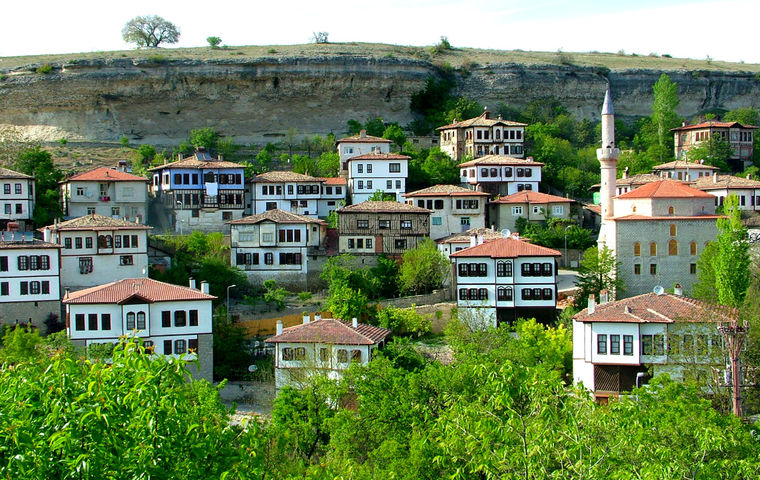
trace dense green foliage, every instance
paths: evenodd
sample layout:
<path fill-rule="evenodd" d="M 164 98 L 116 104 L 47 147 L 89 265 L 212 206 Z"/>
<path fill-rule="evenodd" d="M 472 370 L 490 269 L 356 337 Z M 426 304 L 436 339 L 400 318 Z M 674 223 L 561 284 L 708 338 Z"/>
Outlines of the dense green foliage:
<path fill-rule="evenodd" d="M 572 220 L 555 218 L 550 218 L 545 224 L 541 223 L 532 223 L 523 217 L 514 222 L 519 235 L 529 238 L 531 243 L 557 249 L 566 247 L 573 249 L 581 249 L 585 250 L 595 244 L 595 240 L 590 231 L 575 224 Z"/>
<path fill-rule="evenodd" d="M 581 308 L 585 307 L 589 295 L 594 294 L 598 303 L 601 290 L 608 290 L 611 299 L 615 299 L 623 287 L 622 281 L 618 275 L 619 262 L 617 262 L 613 252 L 607 247 L 599 248 L 595 246 L 589 248 L 585 251 L 581 261 L 579 272 L 575 284 L 580 290 L 576 298 L 576 305 Z"/>
<path fill-rule="evenodd" d="M 38 146 L 21 151 L 14 164 L 14 170 L 35 177 L 35 208 L 33 218 L 34 224 L 40 227 L 52 224 L 55 218 L 59 218 L 62 214 L 59 196 L 58 182 L 63 179 L 63 173 L 55 166 L 50 153 Z"/>
<path fill-rule="evenodd" d="M 122 30 L 122 37 L 125 42 L 136 44 L 137 47 L 149 47 L 154 48 L 163 43 L 177 43 L 180 35 L 180 31 L 175 25 L 161 17 L 156 15 L 149 15 L 135 17 L 126 23 Z"/>
<path fill-rule="evenodd" d="M 399 272 L 399 291 L 408 294 L 418 294 L 429 293 L 435 289 L 440 288 L 445 280 L 449 277 L 451 265 L 448 259 L 439 251 L 435 242 L 427 238 L 419 242 L 415 248 L 404 251 Z"/>

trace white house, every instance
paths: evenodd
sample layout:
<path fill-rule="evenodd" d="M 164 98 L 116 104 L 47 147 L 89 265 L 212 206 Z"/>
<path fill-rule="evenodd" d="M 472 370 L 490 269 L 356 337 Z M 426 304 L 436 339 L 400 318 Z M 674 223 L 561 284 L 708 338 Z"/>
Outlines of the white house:
<path fill-rule="evenodd" d="M 480 116 L 470 119 L 457 122 L 437 128 L 440 133 L 440 149 L 455 160 L 459 160 L 465 156 L 476 158 L 491 154 L 500 155 L 509 155 L 519 158 L 524 155 L 525 128 L 526 124 L 502 119 L 500 115 L 495 119 L 490 118 L 490 112 L 486 111 Z"/>
<path fill-rule="evenodd" d="M 406 190 L 406 181 L 408 174 L 408 163 L 410 156 L 392 153 L 381 153 L 375 152 L 352 157 L 348 161 L 348 187 L 351 203 L 357 204 L 368 200 L 378 190 L 394 196 L 396 201 L 401 201 L 401 196 Z"/>
<path fill-rule="evenodd" d="M 751 165 L 754 151 L 754 131 L 759 127 L 750 125 L 744 125 L 737 122 L 724 122 L 712 120 L 700 122 L 696 124 L 688 125 L 684 122 L 682 126 L 671 130 L 674 135 L 674 152 L 677 159 L 688 158 L 689 151 L 712 138 L 719 138 L 730 144 L 732 154 L 729 161 L 739 168 L 745 168 Z"/>
<path fill-rule="evenodd" d="M 361 130 L 360 134 L 342 138 L 336 141 L 337 148 L 341 164 L 341 176 L 347 175 L 348 165 L 348 160 L 353 157 L 371 153 L 389 153 L 392 141 L 384 138 L 367 135 L 365 130 Z"/>
<path fill-rule="evenodd" d="M 231 266 L 242 269 L 252 283 L 260 283 L 271 278 L 283 284 L 306 286 L 309 272 L 309 255 L 316 255 L 326 239 L 326 222 L 315 218 L 275 209 L 229 222 L 231 229 Z"/>
<path fill-rule="evenodd" d="M 479 228 L 473 228 L 461 233 L 456 233 L 436 240 L 438 250 L 448 258 L 450 257 L 450 254 L 460 251 L 477 244 L 497 239 L 504 238 L 501 233 L 490 228 L 481 227 Z"/>
<path fill-rule="evenodd" d="M 60 266 L 59 259 L 60 245 L 33 239 L 32 233 L 12 232 L 3 232 L 0 238 L 0 323 L 10 325 L 28 323 L 46 333 L 46 321 L 53 314 L 61 321 L 60 286 Z"/>
<path fill-rule="evenodd" d="M 543 163 L 533 161 L 532 156 L 526 159 L 512 157 L 505 155 L 488 155 L 459 164 L 460 169 L 461 185 L 477 191 L 487 192 L 492 195 L 508 195 L 525 190 L 537 191 L 540 183 Z"/>
<path fill-rule="evenodd" d="M 407 203 L 432 211 L 431 217 L 430 236 L 434 240 L 474 228 L 482 228 L 486 226 L 485 216 L 486 204 L 489 194 L 475 191 L 455 185 L 437 185 L 409 193 L 404 196 Z"/>
<path fill-rule="evenodd" d="M 661 294 L 649 293 L 621 300 L 597 305 L 592 295 L 588 307 L 573 317 L 573 370 L 574 382 L 588 388 L 598 400 L 614 397 L 646 382 L 650 369 L 653 374 L 667 373 L 672 378 L 678 380 L 690 377 L 710 375 L 710 367 L 725 368 L 722 337 L 717 328 L 718 323 L 736 321 L 738 311 L 676 294 Z"/>
<path fill-rule="evenodd" d="M 96 213 L 102 215 L 145 223 L 147 207 L 148 194 L 147 179 L 126 172 L 124 167 L 117 169 L 105 167 L 99 167 L 92 170 L 74 175 L 60 182 L 61 197 L 63 204 L 63 214 L 65 219 L 75 218 Z"/>
<path fill-rule="evenodd" d="M 199 369 L 189 366 L 194 375 L 213 382 L 213 363 L 212 302 L 216 297 L 209 294 L 208 283 L 202 281 L 200 290 L 195 289 L 191 280 L 191 287 L 178 286 L 146 278 L 126 278 L 69 294 L 62 300 L 66 310 L 67 333 L 73 344 L 83 346 L 100 343 L 117 343 L 122 336 L 141 338 L 144 346 L 149 348 L 156 354 L 180 356 L 188 360 L 199 360 Z"/>
<path fill-rule="evenodd" d="M 319 179 L 323 182 L 322 190 L 322 194 L 318 202 L 318 218 L 326 218 L 334 211 L 336 211 L 344 206 L 346 202 L 348 191 L 346 178 L 340 177 L 325 177 Z"/>
<path fill-rule="evenodd" d="M 47 226 L 42 229 L 45 241 L 62 245 L 61 256 L 61 283 L 64 288 L 75 290 L 99 285 L 123 278 L 147 277 L 148 251 L 147 232 L 151 227 L 136 223 L 95 214 L 92 214 Z"/>
<path fill-rule="evenodd" d="M 548 321 L 554 318 L 556 308 L 557 278 L 556 257 L 562 256 L 559 251 L 536 245 L 511 237 L 506 237 L 480 243 L 451 254 L 450 258 L 454 261 L 458 307 L 474 328 L 496 327 L 503 322 L 511 323 L 520 318 L 535 318 L 541 321 Z"/>
<path fill-rule="evenodd" d="M 706 176 L 709 177 L 718 172 L 719 168 L 709 165 L 705 165 L 702 161 L 698 162 L 694 162 L 683 159 L 673 161 L 656 165 L 652 167 L 653 173 L 657 175 L 662 179 L 669 179 L 687 181 L 692 182 Z"/>
<path fill-rule="evenodd" d="M 573 216 L 572 207 L 577 203 L 571 199 L 530 190 L 523 191 L 497 198 L 489 203 L 489 219 L 496 229 L 507 229 L 514 230 L 518 219 L 523 218 L 532 223 L 544 222 L 550 218 L 565 219 L 571 219 Z"/>
<path fill-rule="evenodd" d="M 27 229 L 27 223 L 31 221 L 34 213 L 35 197 L 35 179 L 31 176 L 0 167 L 0 184 L 2 184 L 2 190 L 0 190 L 0 205 L 2 205 L 0 212 L 0 229 L 4 230 L 9 227 L 9 223 L 16 228 L 23 230 Z"/>
<path fill-rule="evenodd" d="M 256 175 L 250 184 L 250 196 L 252 200 L 252 214 L 260 214 L 269 210 L 277 209 L 301 215 L 324 218 L 328 215 L 331 210 L 336 210 L 341 202 L 345 201 L 347 192 L 345 179 L 335 179 L 319 178 L 288 171 L 272 171 Z"/>
<path fill-rule="evenodd" d="M 760 181 L 754 180 L 748 175 L 746 178 L 729 175 L 721 175 L 714 173 L 713 175 L 700 177 L 696 180 L 693 185 L 696 189 L 709 193 L 715 196 L 715 206 L 723 205 L 725 199 L 728 195 L 732 194 L 738 197 L 739 201 L 739 208 L 743 210 L 749 210 L 760 211 Z"/>
<path fill-rule="evenodd" d="M 341 372 L 349 367 L 351 363 L 366 364 L 371 360 L 375 350 L 383 344 L 390 331 L 384 328 L 358 323 L 355 317 L 350 324 L 336 319 L 322 319 L 316 316 L 313 322 L 309 316 L 305 315 L 303 324 L 283 329 L 282 321 L 277 323 L 277 334 L 265 341 L 275 345 L 275 384 L 278 389 L 287 386 L 297 387 L 312 374 L 324 374 L 333 379 L 340 378 Z"/>

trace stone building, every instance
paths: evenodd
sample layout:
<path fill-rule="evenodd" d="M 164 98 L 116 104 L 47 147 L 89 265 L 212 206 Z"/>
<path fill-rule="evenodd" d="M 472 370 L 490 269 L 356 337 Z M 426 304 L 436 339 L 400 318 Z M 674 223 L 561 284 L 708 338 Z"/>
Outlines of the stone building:
<path fill-rule="evenodd" d="M 487 155 L 506 155 L 518 158 L 524 157 L 524 145 L 526 124 L 502 119 L 500 115 L 495 119 L 490 118 L 490 112 L 486 111 L 480 116 L 470 119 L 457 122 L 437 128 L 440 133 L 440 149 L 457 162 L 466 156 L 473 158 L 477 158 Z"/>
<path fill-rule="evenodd" d="M 572 208 L 577 204 L 573 199 L 532 191 L 522 191 L 511 195 L 499 197 L 488 204 L 489 214 L 489 221 L 499 230 L 504 229 L 515 230 L 517 219 L 523 218 L 532 223 L 539 223 L 544 222 L 550 218 L 567 219 L 574 219 Z"/>
<path fill-rule="evenodd" d="M 752 164 L 752 158 L 754 150 L 754 131 L 758 126 L 744 125 L 737 122 L 704 121 L 690 126 L 684 123 L 681 127 L 671 129 L 674 135 L 674 155 L 678 160 L 686 158 L 691 149 L 712 138 L 718 137 L 730 144 L 732 152 L 729 161 L 736 170 L 742 170 Z"/>
<path fill-rule="evenodd" d="M 348 206 L 337 211 L 339 216 L 339 252 L 357 255 L 367 255 L 376 256 L 382 254 L 390 256 L 400 256 L 408 249 L 415 248 L 420 241 L 430 236 L 430 210 L 407 204 L 391 201 L 368 201 Z"/>

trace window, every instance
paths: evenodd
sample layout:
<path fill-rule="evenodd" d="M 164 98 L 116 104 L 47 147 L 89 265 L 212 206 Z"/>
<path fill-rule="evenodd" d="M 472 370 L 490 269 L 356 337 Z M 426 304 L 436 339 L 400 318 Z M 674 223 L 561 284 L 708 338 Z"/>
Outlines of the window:
<path fill-rule="evenodd" d="M 392 189 L 393 184 L 392 180 L 387 180 L 386 183 L 386 189 L 390 190 L 391 189 Z"/>
<path fill-rule="evenodd" d="M 400 173 L 401 169 L 401 164 L 399 163 L 390 163 L 389 166 L 389 172 L 392 173 Z"/>
<path fill-rule="evenodd" d="M 355 242 L 353 238 L 349 238 L 347 241 L 347 247 L 348 249 L 352 249 L 355 248 Z"/>
<path fill-rule="evenodd" d="M 94 215 L 96 212 L 96 208 L 94 207 L 87 207 L 86 212 L 87 215 Z"/>
<path fill-rule="evenodd" d="M 650 252 L 650 256 L 656 256 L 657 254 L 657 246 L 656 242 L 652 242 L 651 241 L 649 250 Z"/>
<path fill-rule="evenodd" d="M 339 349 L 337 352 L 337 361 L 340 363 L 347 363 L 348 361 L 348 351 L 345 349 Z"/>
<path fill-rule="evenodd" d="M 523 215 L 523 207 L 521 206 L 513 206 L 512 209 L 512 215 L 514 216 Z"/>
<path fill-rule="evenodd" d="M 8 195 L 11 194 L 11 184 L 4 184 L 4 194 Z"/>
<path fill-rule="evenodd" d="M 564 213 L 564 206 L 562 205 L 556 205 L 552 206 L 552 214 L 555 215 L 563 215 Z"/>
<path fill-rule="evenodd" d="M 476 288 L 470 288 L 468 291 L 468 299 L 471 300 L 477 300 L 478 298 L 478 289 Z"/>
<path fill-rule="evenodd" d="M 442 217 L 432 217 L 432 225 L 436 225 L 438 226 L 442 225 Z"/>
<path fill-rule="evenodd" d="M 28 295 L 29 293 L 29 286 L 28 282 L 24 281 L 23 281 L 21 282 L 20 283 L 20 294 L 23 295 Z"/>
<path fill-rule="evenodd" d="M 542 276 L 552 276 L 552 272 L 553 268 L 552 264 L 547 262 L 542 264 L 541 269 Z"/>
<path fill-rule="evenodd" d="M 92 273 L 93 269 L 93 264 L 92 257 L 79 257 L 79 274 L 87 274 Z"/>
<path fill-rule="evenodd" d="M 634 274 L 636 275 L 640 275 L 641 273 L 641 264 L 636 263 L 635 265 L 634 263 Z"/>
<path fill-rule="evenodd" d="M 674 208 L 673 206 L 669 206 L 668 209 L 668 214 L 670 215 L 674 215 Z M 671 226 L 671 230 L 672 228 L 674 226 Z"/>
<path fill-rule="evenodd" d="M 186 325 L 186 312 L 183 310 L 176 310 L 174 313 L 174 326 L 177 327 L 185 327 Z"/>
<path fill-rule="evenodd" d="M 398 189 L 396 190 L 401 189 L 401 180 L 396 180 L 395 183 L 395 188 Z"/>
<path fill-rule="evenodd" d="M 15 206 L 15 213 L 18 214 L 22 214 L 23 212 L 23 208 L 22 204 L 18 203 Z"/>
<path fill-rule="evenodd" d="M 112 207 L 111 215 L 114 216 L 119 216 L 120 214 L 120 207 Z"/>
<path fill-rule="evenodd" d="M 351 351 L 351 362 L 354 363 L 361 363 L 362 359 L 362 351 L 356 349 Z"/>
<path fill-rule="evenodd" d="M 397 249 L 406 249 L 407 247 L 407 240 L 405 239 L 394 239 L 394 248 Z"/>
<path fill-rule="evenodd" d="M 357 189 L 360 190 L 362 190 L 364 187 L 364 183 L 361 179 L 360 181 L 359 179 Z"/>
<path fill-rule="evenodd" d="M 513 298 L 513 289 L 510 287 L 499 287 L 497 291 L 497 299 L 500 301 L 511 301 Z"/>
<path fill-rule="evenodd" d="M 78 331 L 84 331 L 85 329 L 85 315 L 83 314 L 76 314 L 75 317 L 75 329 Z"/>
<path fill-rule="evenodd" d="M 137 315 L 137 323 L 136 325 L 138 330 L 145 330 L 146 328 L 146 316 L 145 312 L 138 312 Z"/>
<path fill-rule="evenodd" d="M 7 256 L 3 256 L 1 257 L 0 258 L 0 271 L 8 271 L 9 267 L 8 257 Z"/>
<path fill-rule="evenodd" d="M 613 355 L 619 355 L 620 353 L 620 335 L 615 334 L 611 334 L 613 335 L 610 335 L 610 354 Z"/>
<path fill-rule="evenodd" d="M 460 217 L 460 224 L 464 226 L 469 226 L 470 224 L 470 217 Z"/>
<path fill-rule="evenodd" d="M 664 337 L 662 334 L 653 335 L 653 355 L 664 355 Z"/>
<path fill-rule="evenodd" d="M 85 237 L 85 248 L 91 249 L 92 247 L 93 249 L 93 241 L 92 237 Z"/>
<path fill-rule="evenodd" d="M 72 247 L 72 239 L 69 237 L 68 237 L 64 239 L 64 248 L 67 249 L 71 249 Z"/>
<path fill-rule="evenodd" d="M 39 295 L 40 291 L 40 282 L 38 281 L 31 281 L 30 284 L 30 294 L 35 295 Z"/>
<path fill-rule="evenodd" d="M 319 355 L 320 361 L 325 362 L 329 361 L 329 352 L 327 348 L 322 347 L 320 350 Z"/>
<path fill-rule="evenodd" d="M 134 264 L 134 260 L 132 255 L 124 255 L 120 256 L 120 265 L 125 266 L 133 265 Z"/>
<path fill-rule="evenodd" d="M 657 273 L 657 264 L 650 264 L 650 274 L 652 275 L 656 275 Z"/>
<path fill-rule="evenodd" d="M 631 335 L 623 335 L 623 343 L 624 347 L 623 354 L 626 355 L 633 355 L 633 336 Z"/>
<path fill-rule="evenodd" d="M 306 355 L 305 347 L 296 347 L 294 350 L 294 359 L 298 361 L 302 361 L 304 360 Z"/>
<path fill-rule="evenodd" d="M 370 228 L 369 227 L 369 221 L 367 220 L 357 220 L 357 228 L 362 229 Z"/>
<path fill-rule="evenodd" d="M 481 168 L 481 176 L 484 177 L 488 177 L 488 169 L 486 168 Z"/>
<path fill-rule="evenodd" d="M 198 339 L 196 338 L 194 339 L 189 339 L 188 342 L 188 349 L 189 353 L 194 353 L 198 352 Z"/>
<path fill-rule="evenodd" d="M 273 253 L 269 252 L 266 252 L 264 256 L 265 264 L 268 265 L 273 265 Z"/>
<path fill-rule="evenodd" d="M 357 164 L 357 173 L 363 173 L 363 164 Z"/>
<path fill-rule="evenodd" d="M 403 229 L 411 229 L 412 227 L 412 221 L 410 220 L 402 220 L 400 223 L 400 228 Z"/>
<path fill-rule="evenodd" d="M 163 351 L 164 355 L 171 355 L 172 353 L 172 341 L 170 340 L 164 340 L 163 344 L 164 346 Z"/>
<path fill-rule="evenodd" d="M 459 291 L 459 300 L 467 300 L 467 289 L 465 288 L 460 288 Z"/>
<path fill-rule="evenodd" d="M 642 335 L 641 340 L 641 355 L 652 355 L 653 347 L 653 335 Z"/>
<path fill-rule="evenodd" d="M 676 240 L 675 239 L 671 239 L 668 243 L 668 254 L 672 256 L 677 255 L 678 255 L 678 244 Z"/>
<path fill-rule="evenodd" d="M 166 311 L 162 311 L 162 327 L 165 328 L 170 328 L 171 326 L 171 313 L 172 312 L 164 310 Z"/>
<path fill-rule="evenodd" d="M 373 166 L 370 162 L 369 164 L 367 164 L 366 172 L 368 173 L 372 173 Z"/>
<path fill-rule="evenodd" d="M 675 224 L 671 224 L 669 228 L 670 232 L 670 236 L 676 236 L 677 232 L 677 225 Z"/>
<path fill-rule="evenodd" d="M 532 290 L 529 288 L 525 288 L 521 290 L 521 295 L 523 300 L 532 300 Z"/>
<path fill-rule="evenodd" d="M 552 300 L 553 296 L 553 289 L 549 288 L 546 288 L 542 289 L 542 296 L 543 300 Z"/>
<path fill-rule="evenodd" d="M 690 255 L 697 255 L 697 243 L 693 241 L 690 244 Z"/>
<path fill-rule="evenodd" d="M 607 353 L 607 335 L 605 334 L 601 334 L 597 336 L 597 353 L 600 354 L 606 355 Z"/>
<path fill-rule="evenodd" d="M 641 254 L 641 246 L 640 242 L 635 242 L 633 246 L 633 255 L 636 256 L 640 256 Z"/>
<path fill-rule="evenodd" d="M 174 353 L 178 355 L 187 353 L 186 352 L 186 341 L 184 340 L 175 340 L 174 345 Z"/>
<path fill-rule="evenodd" d="M 367 249 L 371 249 L 372 247 L 372 240 L 371 238 L 367 238 L 366 240 L 365 238 L 365 246 Z"/>
<path fill-rule="evenodd" d="M 135 321 L 135 313 L 133 312 L 129 312 L 126 316 L 126 329 L 129 330 L 134 330 L 136 322 Z"/>
<path fill-rule="evenodd" d="M 9 294 L 9 282 L 0 282 L 0 296 L 8 296 Z"/>
<path fill-rule="evenodd" d="M 697 264 L 695 263 L 691 263 L 690 266 L 690 274 L 694 275 L 697 274 Z"/>
<path fill-rule="evenodd" d="M 512 261 L 499 261 L 497 264 L 497 277 L 512 277 Z"/>
<path fill-rule="evenodd" d="M 93 313 L 94 314 L 88 314 L 88 330 L 94 330 L 92 331 L 98 330 L 98 315 Z"/>
<path fill-rule="evenodd" d="M 485 288 L 479 288 L 478 291 L 478 300 L 487 300 L 488 298 L 488 290 Z"/>
<path fill-rule="evenodd" d="M 5 214 L 11 214 L 11 204 L 5 204 L 4 206 L 4 210 Z"/>
<path fill-rule="evenodd" d="M 189 325 L 192 326 L 198 326 L 198 310 L 196 309 L 191 309 L 193 310 L 189 310 Z"/>

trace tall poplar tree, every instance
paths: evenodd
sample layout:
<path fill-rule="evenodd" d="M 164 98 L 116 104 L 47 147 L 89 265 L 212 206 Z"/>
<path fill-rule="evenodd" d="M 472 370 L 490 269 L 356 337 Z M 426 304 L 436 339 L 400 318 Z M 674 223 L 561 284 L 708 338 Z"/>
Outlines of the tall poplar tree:
<path fill-rule="evenodd" d="M 671 128 L 678 126 L 680 119 L 675 109 L 680 103 L 677 93 L 677 84 L 671 81 L 669 76 L 663 73 L 653 87 L 653 91 L 654 97 L 652 107 L 653 112 L 652 117 L 653 122 L 657 128 L 659 146 L 666 147 L 670 145 L 669 137 Z"/>

